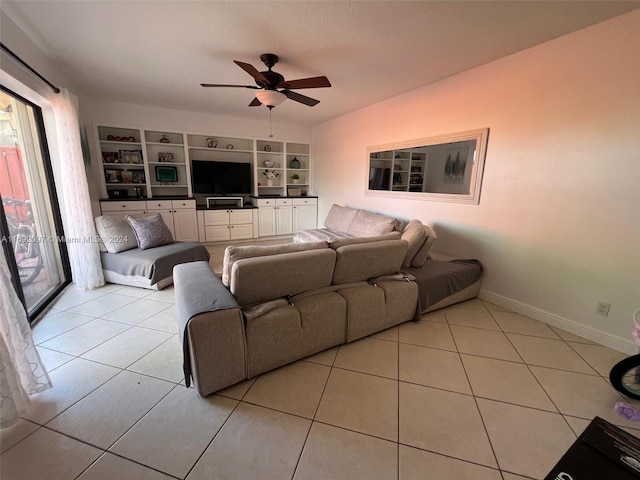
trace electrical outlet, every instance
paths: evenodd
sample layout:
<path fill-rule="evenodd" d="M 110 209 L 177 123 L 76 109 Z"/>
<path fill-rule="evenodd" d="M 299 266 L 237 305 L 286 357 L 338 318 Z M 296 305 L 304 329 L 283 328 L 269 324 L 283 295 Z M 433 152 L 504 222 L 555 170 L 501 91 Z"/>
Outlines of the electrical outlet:
<path fill-rule="evenodd" d="M 597 304 L 595 313 L 602 316 L 606 317 L 608 316 L 611 304 L 606 302 L 600 301 L 598 301 Z"/>

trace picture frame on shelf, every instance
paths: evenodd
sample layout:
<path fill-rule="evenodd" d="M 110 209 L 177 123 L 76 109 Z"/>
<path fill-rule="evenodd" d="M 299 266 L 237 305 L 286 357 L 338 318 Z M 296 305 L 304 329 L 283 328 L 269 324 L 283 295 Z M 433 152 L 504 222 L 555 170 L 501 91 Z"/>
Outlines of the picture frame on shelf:
<path fill-rule="evenodd" d="M 175 156 L 173 152 L 158 152 L 158 162 L 162 162 L 171 163 L 175 162 Z"/>
<path fill-rule="evenodd" d="M 137 184 L 144 184 L 145 182 L 145 174 L 144 170 L 133 170 L 132 173 L 132 183 Z"/>
<path fill-rule="evenodd" d="M 120 150 L 119 152 L 122 163 L 127 164 L 143 164 L 142 150 Z"/>
<path fill-rule="evenodd" d="M 121 172 L 122 183 L 125 184 L 132 184 L 133 182 L 133 173 L 134 172 L 125 170 Z"/>
<path fill-rule="evenodd" d="M 105 170 L 105 179 L 106 183 L 122 183 L 122 170 L 117 170 L 113 169 L 115 170 Z"/>
<path fill-rule="evenodd" d="M 107 151 L 103 152 L 102 151 L 103 163 L 120 163 L 120 160 L 118 152 Z"/>
<path fill-rule="evenodd" d="M 155 169 L 156 181 L 163 183 L 174 183 L 178 181 L 178 175 L 177 168 L 172 166 L 156 166 Z"/>

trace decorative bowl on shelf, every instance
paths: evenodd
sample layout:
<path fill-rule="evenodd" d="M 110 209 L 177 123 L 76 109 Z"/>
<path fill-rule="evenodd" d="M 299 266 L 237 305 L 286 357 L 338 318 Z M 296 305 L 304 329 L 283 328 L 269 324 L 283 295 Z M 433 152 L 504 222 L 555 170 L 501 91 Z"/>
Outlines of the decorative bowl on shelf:
<path fill-rule="evenodd" d="M 272 167 L 274 162 L 270 160 L 264 160 L 263 163 L 264 167 L 268 168 Z"/>
<path fill-rule="evenodd" d="M 170 141 L 165 135 L 161 135 L 163 136 L 159 139 L 159 143 L 170 143 Z"/>

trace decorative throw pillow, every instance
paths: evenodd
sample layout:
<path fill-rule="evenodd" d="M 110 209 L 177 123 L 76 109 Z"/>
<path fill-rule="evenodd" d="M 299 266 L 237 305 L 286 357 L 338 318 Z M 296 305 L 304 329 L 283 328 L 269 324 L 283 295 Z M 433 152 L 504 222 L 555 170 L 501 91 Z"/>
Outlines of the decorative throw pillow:
<path fill-rule="evenodd" d="M 99 244 L 101 251 L 105 251 L 111 253 L 117 253 L 138 247 L 137 239 L 129 223 L 123 217 L 99 216 L 95 218 L 96 229 L 97 233 L 101 240 Z"/>
<path fill-rule="evenodd" d="M 127 215 L 125 219 L 131 226 L 135 234 L 137 241 L 138 248 L 142 250 L 169 244 L 174 243 L 174 240 L 170 231 L 159 213 L 143 218 L 138 218 Z"/>
<path fill-rule="evenodd" d="M 427 236 L 422 246 L 419 250 L 415 255 L 411 261 L 411 266 L 413 267 L 422 268 L 429 256 L 429 252 L 432 246 L 436 240 L 436 236 L 435 232 L 432 227 L 425 225 L 422 226 Z"/>
<path fill-rule="evenodd" d="M 415 219 L 410 221 L 402 233 L 402 239 L 406 240 L 409 244 L 409 247 L 402 264 L 405 269 L 411 266 L 411 262 L 422 246 L 427 237 L 427 234 L 423 227 L 425 227 L 420 220 Z"/>

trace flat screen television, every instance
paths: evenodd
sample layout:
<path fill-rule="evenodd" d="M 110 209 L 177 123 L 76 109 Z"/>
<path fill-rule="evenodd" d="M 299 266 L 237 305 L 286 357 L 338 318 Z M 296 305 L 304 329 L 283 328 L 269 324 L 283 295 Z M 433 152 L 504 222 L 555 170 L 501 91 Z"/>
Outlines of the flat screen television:
<path fill-rule="evenodd" d="M 193 192 L 197 194 L 224 195 L 252 194 L 252 185 L 251 164 L 243 162 L 210 161 L 204 160 L 192 160 L 192 180 Z"/>

